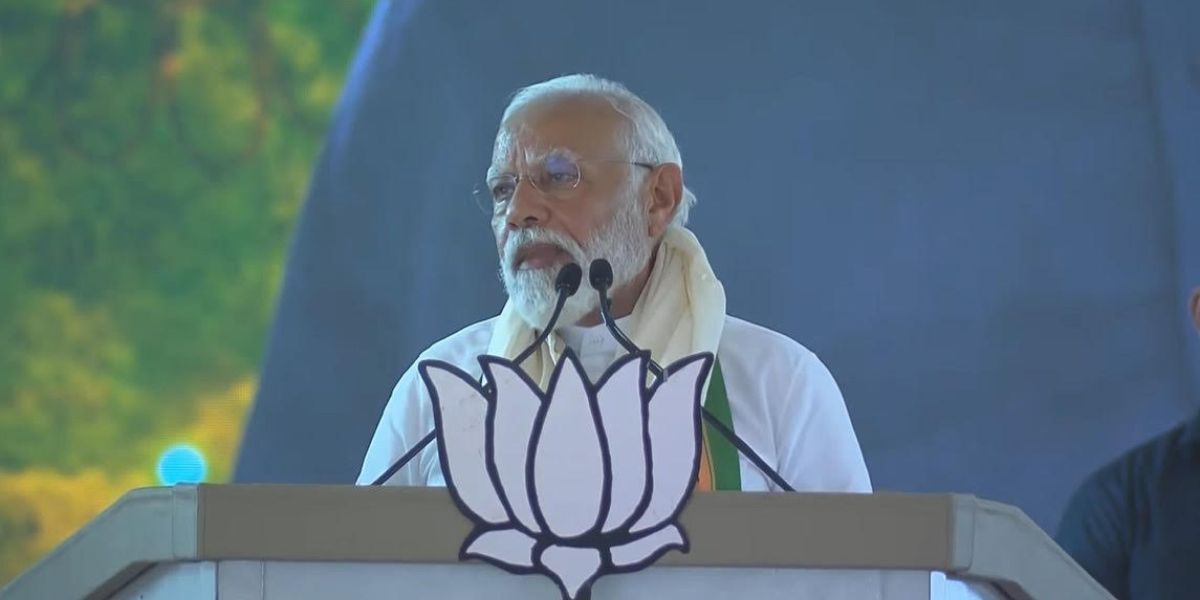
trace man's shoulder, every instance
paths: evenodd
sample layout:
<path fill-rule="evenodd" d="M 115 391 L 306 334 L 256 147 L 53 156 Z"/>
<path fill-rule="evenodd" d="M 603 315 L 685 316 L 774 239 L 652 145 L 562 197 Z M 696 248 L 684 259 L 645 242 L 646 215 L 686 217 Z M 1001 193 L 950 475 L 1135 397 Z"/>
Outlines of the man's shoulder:
<path fill-rule="evenodd" d="M 495 323 L 498 317 L 495 316 L 469 325 L 432 344 L 420 354 L 418 361 L 433 359 L 460 365 L 465 362 L 474 362 L 475 358 L 487 351 L 492 336 Z"/>
<path fill-rule="evenodd" d="M 1196 427 L 1195 422 L 1191 421 L 1175 425 L 1169 430 L 1151 438 L 1121 454 L 1091 474 L 1082 488 L 1097 488 L 1112 492 L 1118 490 L 1129 492 L 1132 487 L 1154 485 L 1154 481 L 1181 459 L 1185 460 L 1191 457 L 1197 450 L 1191 437 Z"/>
<path fill-rule="evenodd" d="M 1138 534 L 1137 529 L 1147 523 L 1143 515 L 1172 509 L 1176 495 L 1160 493 L 1165 489 L 1174 489 L 1177 481 L 1163 481 L 1181 477 L 1193 478 L 1195 462 L 1190 458 L 1196 450 L 1188 438 L 1195 426 L 1195 421 L 1178 425 L 1124 452 L 1087 476 L 1071 495 L 1064 510 L 1056 537 L 1059 544 L 1106 586 L 1123 588 L 1127 584 L 1122 575 L 1127 567 L 1123 562 L 1128 552 Z"/>
<path fill-rule="evenodd" d="M 780 361 L 794 365 L 816 360 L 815 354 L 799 342 L 784 334 L 766 327 L 731 315 L 727 315 L 719 349 L 720 355 L 747 356 L 756 361 L 766 360 Z"/>

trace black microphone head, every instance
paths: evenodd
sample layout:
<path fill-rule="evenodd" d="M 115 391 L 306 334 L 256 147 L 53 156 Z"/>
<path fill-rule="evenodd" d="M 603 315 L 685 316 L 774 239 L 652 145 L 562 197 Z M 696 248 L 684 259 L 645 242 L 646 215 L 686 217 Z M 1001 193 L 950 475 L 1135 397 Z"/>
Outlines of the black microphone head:
<path fill-rule="evenodd" d="M 576 263 L 572 262 L 563 266 L 560 270 L 555 281 L 555 290 L 569 297 L 575 294 L 580 286 L 582 278 L 582 268 Z"/>
<path fill-rule="evenodd" d="M 603 291 L 608 289 L 613 284 L 613 273 L 611 265 L 608 261 L 602 258 L 593 260 L 589 269 L 589 281 L 591 286 L 598 291 Z"/>

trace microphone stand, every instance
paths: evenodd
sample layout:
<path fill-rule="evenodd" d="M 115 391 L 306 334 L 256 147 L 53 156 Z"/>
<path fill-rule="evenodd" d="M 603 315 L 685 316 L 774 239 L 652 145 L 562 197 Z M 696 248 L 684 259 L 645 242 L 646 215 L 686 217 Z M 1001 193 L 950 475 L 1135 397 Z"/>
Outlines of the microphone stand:
<path fill-rule="evenodd" d="M 636 353 L 641 351 L 618 327 L 612 317 L 610 307 L 611 301 L 607 293 L 613 282 L 612 266 L 606 259 L 596 259 L 591 264 L 589 270 L 589 282 L 600 296 L 600 310 L 602 318 L 609 332 L 628 353 Z M 778 487 L 785 491 L 795 491 L 793 487 L 757 453 L 750 446 L 706 408 L 701 406 L 702 418 L 719 433 Z M 666 380 L 668 372 L 652 360 L 648 358 L 648 367 L 661 382 Z"/>
<path fill-rule="evenodd" d="M 518 366 L 531 355 L 542 344 L 552 331 L 569 297 L 575 294 L 579 287 L 582 277 L 582 270 L 578 264 L 571 262 L 561 268 L 556 278 L 555 285 L 558 295 L 554 309 L 551 316 L 546 325 L 533 342 L 515 358 L 515 362 Z M 378 486 L 383 484 L 399 470 L 405 466 L 436 438 L 436 429 L 427 434 L 397 460 L 382 474 L 372 481 L 371 486 Z"/>
<path fill-rule="evenodd" d="M 576 263 L 570 263 L 562 268 L 558 280 L 565 279 L 561 273 L 567 273 L 569 268 L 574 267 L 573 272 L 580 273 L 572 277 L 568 275 L 568 279 L 573 279 L 573 286 L 568 282 L 556 282 L 556 287 L 558 291 L 558 297 L 551 316 L 546 325 L 532 343 L 513 360 L 518 366 L 534 353 L 549 336 L 558 320 L 568 298 L 577 291 L 581 278 L 581 269 Z"/>

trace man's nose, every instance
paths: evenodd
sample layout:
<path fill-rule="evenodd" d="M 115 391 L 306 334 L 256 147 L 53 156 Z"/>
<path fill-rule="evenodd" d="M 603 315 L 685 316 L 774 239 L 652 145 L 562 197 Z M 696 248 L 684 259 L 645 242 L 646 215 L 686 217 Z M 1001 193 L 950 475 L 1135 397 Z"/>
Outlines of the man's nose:
<path fill-rule="evenodd" d="M 532 185 L 526 178 L 522 177 L 518 180 L 508 205 L 507 218 L 507 225 L 509 229 L 518 229 L 538 225 L 544 225 L 549 216 L 548 203 L 545 194 Z"/>

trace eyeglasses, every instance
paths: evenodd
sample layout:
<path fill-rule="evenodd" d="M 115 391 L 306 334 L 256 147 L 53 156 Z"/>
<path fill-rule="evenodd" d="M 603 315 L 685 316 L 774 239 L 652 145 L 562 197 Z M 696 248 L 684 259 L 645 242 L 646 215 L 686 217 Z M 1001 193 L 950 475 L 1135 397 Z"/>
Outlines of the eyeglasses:
<path fill-rule="evenodd" d="M 494 215 L 504 210 L 511 200 L 520 182 L 525 181 L 538 190 L 557 199 L 563 199 L 579 186 L 583 176 L 580 164 L 584 162 L 618 164 L 628 164 L 652 170 L 657 166 L 649 163 L 614 159 L 590 159 L 578 158 L 565 151 L 554 151 L 532 163 L 524 174 L 503 173 L 487 179 L 485 183 L 475 188 L 474 196 L 479 207 L 487 213 Z"/>

